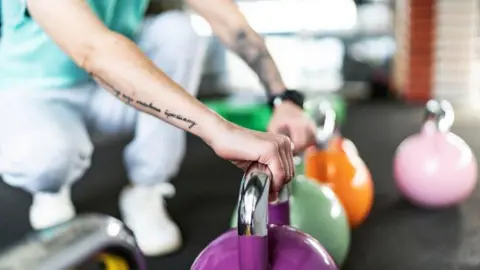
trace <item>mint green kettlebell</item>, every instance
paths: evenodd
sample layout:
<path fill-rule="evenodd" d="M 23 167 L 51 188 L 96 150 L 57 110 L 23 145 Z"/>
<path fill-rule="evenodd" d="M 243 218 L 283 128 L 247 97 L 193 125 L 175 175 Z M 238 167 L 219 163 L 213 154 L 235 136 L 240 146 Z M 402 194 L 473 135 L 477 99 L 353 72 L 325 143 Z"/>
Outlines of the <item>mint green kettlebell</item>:
<path fill-rule="evenodd" d="M 290 198 L 289 202 L 290 208 L 290 225 L 316 238 L 326 249 L 338 265 L 342 265 L 348 254 L 350 243 L 350 230 L 345 210 L 336 195 L 328 186 L 319 184 L 314 181 L 308 179 L 301 174 L 297 174 L 291 182 L 290 187 Z M 232 228 L 237 226 L 236 212 L 236 208 L 231 220 L 231 226 Z M 300 167 L 299 159 L 297 158 L 295 163 Z"/>

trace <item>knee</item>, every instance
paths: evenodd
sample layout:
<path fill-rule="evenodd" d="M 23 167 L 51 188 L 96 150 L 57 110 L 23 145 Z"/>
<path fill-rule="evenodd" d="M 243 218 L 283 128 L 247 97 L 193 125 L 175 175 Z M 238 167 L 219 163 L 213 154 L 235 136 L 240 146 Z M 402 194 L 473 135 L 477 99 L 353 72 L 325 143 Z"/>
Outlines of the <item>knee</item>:
<path fill-rule="evenodd" d="M 33 193 L 38 192 L 56 192 L 64 185 L 81 177 L 90 164 L 93 146 L 90 142 L 84 142 L 72 141 L 69 137 L 63 136 L 53 136 L 50 133 L 50 137 L 46 136 L 22 136 L 16 137 L 10 142 L 3 142 L 2 145 L 0 160 L 0 172 L 3 172 L 3 177 L 5 182 L 13 186 L 19 187 Z"/>
<path fill-rule="evenodd" d="M 176 82 L 188 91 L 192 95 L 196 95 L 202 74 L 204 60 L 207 54 L 208 46 L 208 39 L 203 38 L 195 31 L 191 21 L 191 16 L 186 13 L 179 11 L 170 11 L 154 17 L 150 17 L 145 21 L 139 41 L 142 48 L 152 59 L 154 63 Z"/>
<path fill-rule="evenodd" d="M 150 19 L 149 24 L 148 22 L 146 32 L 151 34 L 146 35 L 153 37 L 164 46 L 168 44 L 170 48 L 174 48 L 178 51 L 188 52 L 196 49 L 201 41 L 201 37 L 195 30 L 192 24 L 190 15 L 181 11 L 168 11 Z"/>

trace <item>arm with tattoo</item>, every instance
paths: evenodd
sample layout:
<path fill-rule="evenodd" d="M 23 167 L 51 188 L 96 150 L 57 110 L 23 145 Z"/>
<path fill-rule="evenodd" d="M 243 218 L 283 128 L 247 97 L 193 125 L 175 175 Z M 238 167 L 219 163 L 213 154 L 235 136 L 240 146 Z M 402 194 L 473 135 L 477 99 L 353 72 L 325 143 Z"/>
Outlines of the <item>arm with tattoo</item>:
<path fill-rule="evenodd" d="M 209 22 L 213 31 L 229 49 L 233 51 L 247 63 L 257 75 L 259 79 L 267 91 L 271 94 L 277 94 L 283 92 L 286 88 L 278 69 L 274 61 L 267 48 L 263 38 L 252 29 L 238 8 L 234 1 L 230 0 L 187 0 L 192 7 Z"/>
<path fill-rule="evenodd" d="M 86 70 L 108 91 L 126 103 L 130 105 L 200 137 L 209 143 L 210 137 L 216 129 L 224 120 L 189 94 L 154 65 L 133 42 L 123 36 L 110 31 L 95 15 L 84 0 L 28 0 L 28 8 L 31 15 L 44 29 L 50 36 L 78 65 Z M 52 10 L 50 6 L 56 6 Z"/>
<path fill-rule="evenodd" d="M 239 30 L 231 29 L 232 33 L 235 37 L 233 42 L 230 42 L 230 39 L 225 39 L 225 42 L 228 47 L 240 57 L 254 70 L 262 84 L 269 93 L 277 93 L 285 90 L 285 86 L 278 69 L 264 42 L 263 38 L 256 33 L 249 27 L 245 26 L 244 28 Z"/>

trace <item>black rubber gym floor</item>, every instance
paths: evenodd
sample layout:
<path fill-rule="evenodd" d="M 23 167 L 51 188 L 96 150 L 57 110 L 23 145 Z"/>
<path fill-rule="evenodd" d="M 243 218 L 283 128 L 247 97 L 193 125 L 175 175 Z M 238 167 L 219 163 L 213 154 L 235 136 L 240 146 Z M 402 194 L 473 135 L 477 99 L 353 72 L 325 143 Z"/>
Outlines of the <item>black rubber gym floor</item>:
<path fill-rule="evenodd" d="M 368 220 L 358 229 L 352 233 L 352 242 L 350 254 L 344 268 L 350 270 L 461 270 L 480 269 L 480 193 L 477 189 L 474 195 L 464 204 L 456 208 L 434 211 L 421 210 L 403 201 L 393 185 L 391 163 L 396 146 L 409 134 L 418 131 L 423 108 L 395 104 L 377 103 L 351 106 L 344 134 L 355 142 L 362 156 L 370 168 L 375 182 L 376 193 L 374 207 Z M 161 258 L 149 259 L 149 269 L 187 270 L 198 253 L 212 240 L 226 229 L 236 200 L 241 173 L 232 165 L 216 157 L 214 153 L 197 138 L 189 137 L 188 154 L 181 173 L 174 181 L 178 196 L 168 201 L 168 207 L 174 219 L 179 223 L 184 235 L 184 248 L 177 254 Z M 125 172 L 121 164 L 122 145 L 100 146 L 94 156 L 93 167 L 74 189 L 74 201 L 79 212 L 100 212 L 118 217 L 117 196 L 120 190 L 127 182 Z M 28 195 L 2 183 L 0 187 L 0 245 L 4 247 L 15 242 L 30 230 L 27 220 L 30 200 Z M 453 129 L 472 146 L 476 154 L 480 155 L 480 120 L 473 117 L 459 117 Z"/>

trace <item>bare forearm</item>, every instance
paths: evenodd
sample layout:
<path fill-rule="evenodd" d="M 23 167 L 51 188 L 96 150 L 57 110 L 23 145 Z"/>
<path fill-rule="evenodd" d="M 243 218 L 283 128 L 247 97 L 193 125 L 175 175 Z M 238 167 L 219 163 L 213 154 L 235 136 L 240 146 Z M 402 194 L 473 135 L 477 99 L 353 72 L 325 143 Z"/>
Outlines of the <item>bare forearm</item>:
<path fill-rule="evenodd" d="M 229 30 L 231 37 L 222 39 L 225 44 L 248 64 L 257 75 L 259 79 L 267 91 L 273 94 L 281 92 L 285 90 L 285 85 L 278 69 L 272 57 L 267 48 L 263 38 L 247 25 L 240 29 L 231 28 Z"/>
<path fill-rule="evenodd" d="M 82 66 L 107 90 L 126 103 L 142 111 L 150 114 L 201 137 L 208 140 L 208 133 L 221 120 L 219 116 L 207 108 L 195 98 L 190 95 L 162 72 L 148 59 L 142 53 L 133 42 L 122 36 L 115 34 L 103 41 L 101 46 L 89 55 Z"/>
<path fill-rule="evenodd" d="M 78 65 L 86 70 L 109 91 L 120 99 L 134 107 L 199 136 L 209 143 L 211 137 L 224 121 L 220 116 L 210 110 L 170 79 L 149 60 L 132 41 L 123 36 L 109 30 L 97 17 L 91 9 L 85 0 L 27 0 L 29 12 L 50 36 Z"/>
<path fill-rule="evenodd" d="M 266 90 L 270 93 L 278 93 L 285 90 L 285 85 L 282 79 L 279 71 L 274 61 L 267 48 L 263 38 L 253 30 L 233 0 L 187 0 L 191 7 L 193 8 L 209 22 L 213 31 L 228 48 L 244 60 L 258 76 Z"/>

